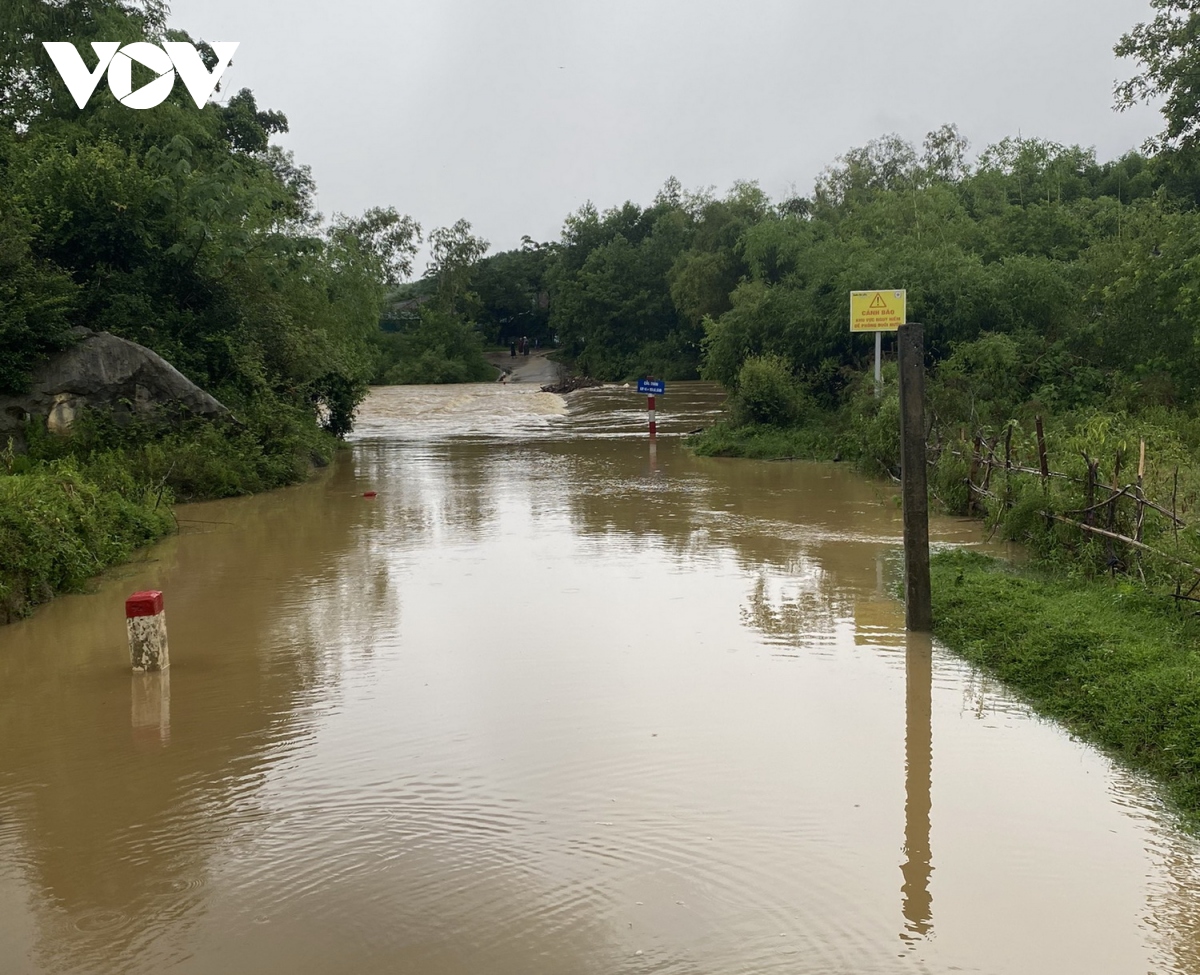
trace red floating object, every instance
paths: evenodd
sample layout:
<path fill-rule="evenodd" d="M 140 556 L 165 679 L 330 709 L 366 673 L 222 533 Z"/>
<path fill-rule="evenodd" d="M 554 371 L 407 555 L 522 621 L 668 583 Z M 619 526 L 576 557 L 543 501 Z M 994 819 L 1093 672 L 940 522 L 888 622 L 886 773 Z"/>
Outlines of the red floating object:
<path fill-rule="evenodd" d="M 127 598 L 125 605 L 127 618 L 131 618 L 157 615 L 163 611 L 163 595 L 161 591 L 152 590 L 134 593 Z"/>
<path fill-rule="evenodd" d="M 374 498 L 377 496 L 377 492 L 373 491 L 368 491 L 363 493 L 363 498 Z"/>

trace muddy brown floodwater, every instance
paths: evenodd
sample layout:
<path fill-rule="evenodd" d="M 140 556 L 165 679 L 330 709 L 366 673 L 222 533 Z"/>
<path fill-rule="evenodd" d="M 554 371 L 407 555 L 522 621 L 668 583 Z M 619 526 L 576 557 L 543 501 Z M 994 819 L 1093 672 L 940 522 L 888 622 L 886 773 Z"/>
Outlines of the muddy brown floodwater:
<path fill-rule="evenodd" d="M 690 456 L 676 435 L 709 422 L 722 397 L 707 384 L 672 384 L 659 400 L 661 437 L 653 448 L 645 436 L 645 400 L 628 389 L 587 390 L 571 399 L 500 385 L 377 389 L 366 404 L 350 451 L 312 483 L 262 496 L 178 508 L 182 531 L 80 595 L 60 598 L 0 635 L 0 974 L 287 973 L 557 975 L 627 973 L 977 973 L 1081 975 L 1200 972 L 1200 877 L 1196 844 L 1174 828 L 1149 787 L 1023 707 L 1005 690 L 922 638 L 906 638 L 896 599 L 900 518 L 892 485 L 864 480 L 842 465 L 713 460 Z M 126 593 L 148 587 L 164 589 L 171 648 L 170 678 L 130 677 L 122 608 Z M 977 524 L 946 519 L 931 526 L 937 543 L 983 544 Z"/>

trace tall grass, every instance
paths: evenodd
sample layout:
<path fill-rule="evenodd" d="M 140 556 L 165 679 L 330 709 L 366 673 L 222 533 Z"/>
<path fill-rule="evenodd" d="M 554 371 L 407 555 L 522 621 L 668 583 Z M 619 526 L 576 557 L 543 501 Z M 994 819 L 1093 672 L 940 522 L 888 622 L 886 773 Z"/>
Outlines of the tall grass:
<path fill-rule="evenodd" d="M 102 488 L 83 473 L 72 458 L 41 465 L 38 469 L 22 474 L 0 474 L 0 621 L 7 622 L 58 592 L 78 589 L 94 574 L 127 558 L 135 549 L 173 530 L 174 523 L 170 508 L 148 493 L 132 497 L 117 490 Z"/>
<path fill-rule="evenodd" d="M 300 481 L 332 458 L 337 440 L 317 428 L 310 412 L 278 403 L 233 421 L 193 420 L 172 428 L 136 422 L 118 423 L 110 416 L 84 413 L 68 436 L 54 436 L 33 425 L 27 430 L 28 453 L 0 450 L 0 624 L 16 618 L 57 593 L 81 589 L 91 576 L 128 558 L 134 550 L 174 530 L 171 506 L 175 502 L 248 494 Z"/>

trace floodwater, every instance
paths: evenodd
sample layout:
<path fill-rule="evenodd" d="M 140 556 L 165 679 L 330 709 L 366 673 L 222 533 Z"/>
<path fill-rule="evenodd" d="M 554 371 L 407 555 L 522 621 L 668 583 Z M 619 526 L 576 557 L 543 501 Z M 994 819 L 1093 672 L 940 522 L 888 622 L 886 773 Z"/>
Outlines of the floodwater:
<path fill-rule="evenodd" d="M 643 399 L 628 389 L 585 390 L 570 401 L 517 386 L 382 389 L 371 394 L 350 450 L 312 483 L 262 496 L 178 508 L 182 532 L 98 581 L 92 594 L 60 598 L 0 635 L 0 974 L 283 973 L 570 975 L 577 973 L 991 973 L 1007 975 L 1200 972 L 1200 873 L 1195 842 L 1177 832 L 1148 786 L 1028 711 L 1005 690 L 924 639 L 906 637 L 896 599 L 900 518 L 893 485 L 862 480 L 842 465 L 737 461 L 691 457 L 677 435 L 711 421 L 721 394 L 705 384 L 673 384 L 659 400 L 662 437 L 647 442 Z M 146 586 L 164 589 L 172 665 L 167 676 L 130 677 L 122 611 L 124 595 Z M 982 544 L 977 524 L 943 519 L 931 526 L 936 543 Z"/>

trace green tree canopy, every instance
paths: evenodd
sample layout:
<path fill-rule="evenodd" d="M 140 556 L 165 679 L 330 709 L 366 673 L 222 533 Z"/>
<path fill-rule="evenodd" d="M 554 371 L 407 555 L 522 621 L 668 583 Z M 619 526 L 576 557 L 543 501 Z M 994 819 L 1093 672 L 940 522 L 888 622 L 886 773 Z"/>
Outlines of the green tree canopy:
<path fill-rule="evenodd" d="M 1138 24 L 1121 38 L 1113 50 L 1118 56 L 1134 58 L 1140 70 L 1131 78 L 1117 85 L 1115 91 L 1118 107 L 1122 109 L 1163 97 L 1162 113 L 1166 124 L 1162 134 L 1151 143 L 1157 148 L 1173 148 L 1194 149 L 1200 136 L 1200 0 L 1150 0 L 1151 7 L 1156 13 L 1152 20 Z"/>

